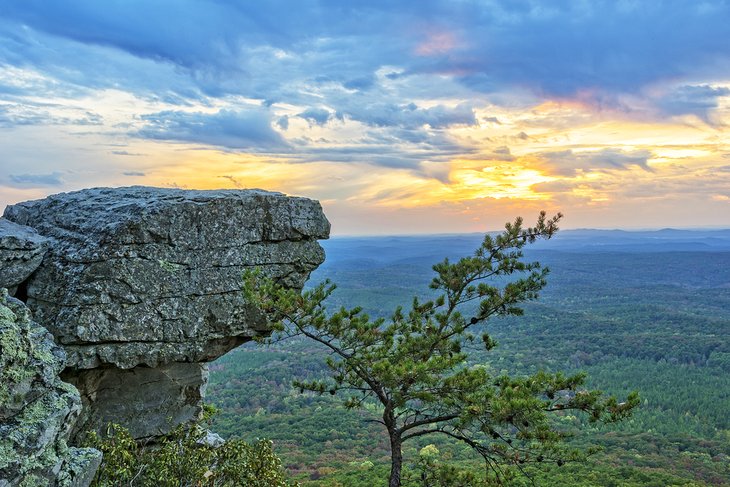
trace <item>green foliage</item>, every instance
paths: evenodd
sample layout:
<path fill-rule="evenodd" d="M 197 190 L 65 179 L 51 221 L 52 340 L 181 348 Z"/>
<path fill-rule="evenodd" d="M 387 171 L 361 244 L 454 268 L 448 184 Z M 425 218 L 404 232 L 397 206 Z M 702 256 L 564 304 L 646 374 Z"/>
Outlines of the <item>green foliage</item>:
<path fill-rule="evenodd" d="M 440 452 L 435 445 L 429 444 L 419 450 L 418 460 L 414 474 L 406 477 L 405 482 L 410 485 L 416 485 L 424 487 L 477 487 L 487 485 L 486 481 L 475 474 L 474 470 L 462 469 L 450 464 L 442 462 L 440 458 Z"/>
<path fill-rule="evenodd" d="M 219 446 L 211 446 L 204 441 L 207 432 L 201 422 L 190 425 L 181 425 L 154 445 L 143 445 L 134 440 L 125 428 L 114 424 L 109 425 L 105 435 L 100 436 L 93 432 L 88 435 L 85 444 L 103 452 L 103 461 L 91 486 L 103 487 L 123 485 L 165 487 L 198 486 L 214 487 L 223 486 L 230 487 L 244 485 L 254 487 L 284 487 L 292 485 L 285 479 L 280 460 L 273 454 L 271 441 L 262 440 L 249 444 L 241 440 L 232 439 Z M 212 412 L 210 408 L 206 410 L 206 422 Z"/>
<path fill-rule="evenodd" d="M 489 333 L 501 345 L 487 353 L 480 340 L 466 346 L 470 364 L 487 367 L 493 374 L 527 375 L 543 369 L 572 373 L 578 368 L 588 373 L 587 387 L 602 387 L 607 393 L 624 396 L 633 388 L 641 390 L 642 404 L 628 420 L 605 427 L 568 414 L 559 417 L 560 425 L 575 435 L 567 441 L 577 449 L 599 444 L 603 449 L 587 462 L 525 465 L 537 485 L 622 486 L 728 485 L 730 474 L 730 376 L 710 360 L 712 352 L 730 353 L 730 252 L 706 250 L 671 252 L 662 249 L 646 251 L 566 249 L 557 238 L 556 250 L 527 249 L 526 255 L 551 268 L 548 286 L 541 291 L 540 301 L 525 304 L 525 315 L 494 320 L 489 325 Z M 251 342 L 212 362 L 207 398 L 222 409 L 215 419 L 214 430 L 222 435 L 272 438 L 289 474 L 306 486 L 369 487 L 382 484 L 388 474 L 389 446 L 379 424 L 371 422 L 377 409 L 344 410 L 337 396 L 302 394 L 292 387 L 292 378 L 307 382 L 327 375 L 327 351 L 309 339 L 297 338 L 262 347 Z M 431 276 L 431 263 L 446 252 L 455 259 L 480 244 L 478 236 L 336 239 L 324 242 L 328 258 L 312 277 L 319 281 L 329 277 L 339 285 L 328 301 L 329 307 L 359 302 L 371 316 L 387 316 L 398 303 L 407 303 L 415 290 L 426 288 Z M 419 449 L 433 442 L 441 452 L 440 461 L 482 473 L 483 463 L 475 460 L 470 450 L 444 437 L 423 437 L 427 441 L 404 444 L 404 474 L 419 480 L 416 468 Z M 369 460 L 376 465 L 368 472 L 351 466 Z M 516 478 L 512 485 L 531 485 Z M 324 468 L 337 471 L 321 475 Z M 601 242 L 591 235 L 590 242 Z"/>
<path fill-rule="evenodd" d="M 372 319 L 359 307 L 328 313 L 323 303 L 336 288 L 327 282 L 301 294 L 283 287 L 254 270 L 244 275 L 244 293 L 248 302 L 257 306 L 275 321 L 281 337 L 304 336 L 326 347 L 332 353 L 326 361 L 332 376 L 331 380 L 299 381 L 297 387 L 320 394 L 345 394 L 344 406 L 350 409 L 366 409 L 376 405 L 388 434 L 391 453 L 390 486 L 401 485 L 402 443 L 428 435 L 441 435 L 464 443 L 484 459 L 489 477 L 499 483 L 507 478 L 503 465 L 511 465 L 524 473 L 527 463 L 551 463 L 561 466 L 567 461 L 581 459 L 593 451 L 567 448 L 564 441 L 569 435 L 554 418 L 570 413 L 586 413 L 590 422 L 616 422 L 628 417 L 639 402 L 638 394 L 632 392 L 624 402 L 584 389 L 585 375 L 549 374 L 541 371 L 526 377 L 491 374 L 485 366 L 470 365 L 466 347 L 476 341 L 472 331 L 494 317 L 523 315 L 523 302 L 536 299 L 540 290 L 545 286 L 548 270 L 536 262 L 523 262 L 523 247 L 541 238 L 549 239 L 555 234 L 561 214 L 548 220 L 543 211 L 534 228 L 523 228 L 521 219 L 507 224 L 503 233 L 495 237 L 487 235 L 473 255 L 452 263 L 447 259 L 432 268 L 437 273 L 430 286 L 437 296 L 427 300 L 414 299 L 408 312 L 399 307 L 386 319 Z M 486 333 L 482 333 L 483 347 L 489 352 L 497 343 Z M 463 313 L 471 309 L 471 318 Z"/>

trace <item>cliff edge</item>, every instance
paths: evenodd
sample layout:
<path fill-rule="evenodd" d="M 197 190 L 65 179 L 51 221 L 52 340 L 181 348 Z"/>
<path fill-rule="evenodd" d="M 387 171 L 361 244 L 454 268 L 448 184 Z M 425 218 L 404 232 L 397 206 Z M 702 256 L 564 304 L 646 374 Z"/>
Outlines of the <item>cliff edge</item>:
<path fill-rule="evenodd" d="M 254 265 L 286 285 L 300 290 L 310 273 L 325 259 L 317 240 L 329 237 L 329 224 L 317 201 L 257 190 L 225 190 L 203 191 L 141 187 L 121 188 L 97 188 L 56 195 L 7 207 L 0 223 L 0 286 L 6 287 L 31 310 L 35 322 L 49 330 L 65 354 L 61 378 L 78 389 L 83 407 L 70 434 L 72 439 L 89 430 L 101 431 L 110 421 L 124 425 L 136 439 L 162 435 L 199 414 L 207 380 L 207 363 L 248 340 L 270 332 L 265 318 L 246 305 L 241 294 L 241 273 Z"/>

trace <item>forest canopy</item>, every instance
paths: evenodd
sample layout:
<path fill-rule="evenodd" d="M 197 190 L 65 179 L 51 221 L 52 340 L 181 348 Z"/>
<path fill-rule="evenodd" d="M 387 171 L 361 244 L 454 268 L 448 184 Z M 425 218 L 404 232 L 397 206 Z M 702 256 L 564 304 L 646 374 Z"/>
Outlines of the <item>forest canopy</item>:
<path fill-rule="evenodd" d="M 327 379 L 296 382 L 295 387 L 321 394 L 342 395 L 347 409 L 362 409 L 375 404 L 380 414 L 378 421 L 387 431 L 391 454 L 390 487 L 401 486 L 403 461 L 402 450 L 404 442 L 429 435 L 442 435 L 466 444 L 485 461 L 485 481 L 503 482 L 511 472 L 503 468 L 506 464 L 524 472 L 524 464 L 549 462 L 561 466 L 567 461 L 581 459 L 593 450 L 569 448 L 564 441 L 567 435 L 551 417 L 569 412 L 586 413 L 590 421 L 616 422 L 628 417 L 639 402 L 638 393 L 631 393 L 623 403 L 598 391 L 585 389 L 585 375 L 540 372 L 522 377 L 490 374 L 484 367 L 468 365 L 469 354 L 462 347 L 477 340 L 471 330 L 484 325 L 491 317 L 523 315 L 522 303 L 536 299 L 544 286 L 549 271 L 537 262 L 525 262 L 522 248 L 540 239 L 549 239 L 557 232 L 560 213 L 549 219 L 542 211 L 534 227 L 524 227 L 522 218 L 506 224 L 504 232 L 495 236 L 487 234 L 474 253 L 451 264 L 448 258 L 432 267 L 436 274 L 429 287 L 437 296 L 431 299 L 414 298 L 408 311 L 398 306 L 388 318 L 371 319 L 359 306 L 327 312 L 325 302 L 336 288 L 328 280 L 301 294 L 283 287 L 254 269 L 244 275 L 244 293 L 248 302 L 258 307 L 276 323 L 277 339 L 302 336 L 321 344 L 331 352 L 326 362 L 331 374 Z M 497 344 L 485 331 L 480 338 L 485 350 L 492 350 Z"/>

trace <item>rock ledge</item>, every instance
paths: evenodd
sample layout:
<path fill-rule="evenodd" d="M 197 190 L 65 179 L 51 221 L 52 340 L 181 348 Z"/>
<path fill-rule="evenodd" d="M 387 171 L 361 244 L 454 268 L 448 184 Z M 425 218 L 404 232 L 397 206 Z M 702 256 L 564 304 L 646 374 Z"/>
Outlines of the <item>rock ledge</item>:
<path fill-rule="evenodd" d="M 301 288 L 309 275 L 325 258 L 317 239 L 328 238 L 329 225 L 317 201 L 258 190 L 225 190 L 203 191 L 141 187 L 120 188 L 97 188 L 59 194 L 6 207 L 3 227 L 25 229 L 43 251 L 41 262 L 20 283 L 36 322 L 47 328 L 66 351 L 64 379 L 79 388 L 84 407 L 76 430 L 102 429 L 108 421 L 121 422 L 138 438 L 159 435 L 198 414 L 207 379 L 207 363 L 253 337 L 269 333 L 269 324 L 256 310 L 246 306 L 241 293 L 241 273 L 254 265 L 291 288 Z"/>

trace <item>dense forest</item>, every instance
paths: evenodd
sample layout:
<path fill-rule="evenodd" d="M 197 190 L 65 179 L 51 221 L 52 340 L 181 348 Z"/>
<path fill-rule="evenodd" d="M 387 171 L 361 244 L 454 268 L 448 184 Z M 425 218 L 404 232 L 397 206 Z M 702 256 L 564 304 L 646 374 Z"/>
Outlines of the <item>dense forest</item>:
<path fill-rule="evenodd" d="M 600 446 L 601 450 L 586 463 L 568 463 L 564 466 L 548 465 L 529 469 L 536 485 L 730 485 L 730 257 L 730 232 L 684 232 L 670 230 L 655 232 L 568 231 L 528 252 L 528 256 L 550 267 L 549 283 L 538 301 L 527 304 L 524 316 L 493 320 L 485 326 L 500 345 L 489 352 L 474 348 L 471 359 L 497 373 L 525 374 L 541 370 L 589 373 L 589 386 L 621 396 L 638 389 L 643 403 L 630 420 L 610 426 L 583 425 L 581 418 L 565 414 L 559 420 L 577 433 L 571 443 L 579 447 Z M 291 381 L 320 378 L 326 374 L 324 350 L 305 340 L 296 339 L 270 345 L 248 344 L 212 363 L 208 399 L 221 409 L 214 429 L 227 437 L 270 438 L 290 475 L 304 485 L 363 486 L 386 484 L 389 445 L 380 425 L 369 421 L 378 413 L 345 410 L 337 398 L 298 393 Z M 324 242 L 328 260 L 312 277 L 312 283 L 328 278 L 339 284 L 330 305 L 363 306 L 372 316 L 387 316 L 398 304 L 407 304 L 414 295 L 427 296 L 432 264 L 446 257 L 466 256 L 481 240 L 477 235 L 425 237 L 339 238 Z M 482 467 L 463 445 L 429 438 L 406 449 L 407 471 L 415 483 L 427 462 L 449 464 L 477 472 Z M 514 485 L 530 485 L 528 479 L 517 480 Z"/>

